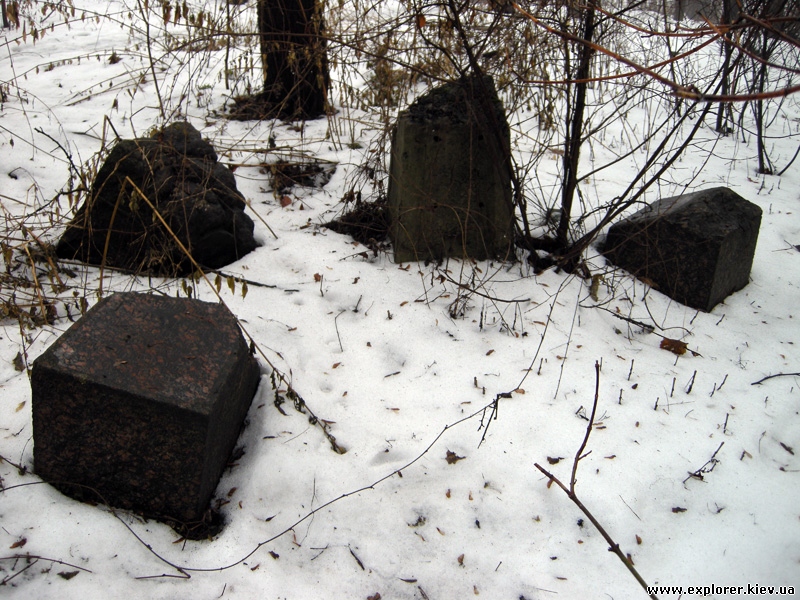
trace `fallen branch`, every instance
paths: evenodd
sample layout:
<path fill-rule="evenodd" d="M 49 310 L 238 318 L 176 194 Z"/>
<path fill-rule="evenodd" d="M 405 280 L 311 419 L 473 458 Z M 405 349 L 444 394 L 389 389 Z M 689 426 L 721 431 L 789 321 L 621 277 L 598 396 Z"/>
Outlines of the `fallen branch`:
<path fill-rule="evenodd" d="M 595 362 L 596 380 L 595 395 L 591 414 L 584 438 L 574 458 L 569 487 L 565 486 L 556 476 L 537 463 L 533 465 L 549 479 L 548 486 L 554 483 L 563 490 L 570 499 L 592 523 L 609 545 L 609 551 L 614 552 L 629 571 L 653 600 L 658 600 L 654 594 L 649 593 L 648 586 L 634 566 L 630 558 L 621 551 L 619 544 L 614 541 L 605 529 L 578 497 L 575 492 L 575 486 L 577 478 L 577 469 L 579 461 L 587 456 L 589 452 L 584 453 L 594 422 L 599 395 L 600 364 Z"/>

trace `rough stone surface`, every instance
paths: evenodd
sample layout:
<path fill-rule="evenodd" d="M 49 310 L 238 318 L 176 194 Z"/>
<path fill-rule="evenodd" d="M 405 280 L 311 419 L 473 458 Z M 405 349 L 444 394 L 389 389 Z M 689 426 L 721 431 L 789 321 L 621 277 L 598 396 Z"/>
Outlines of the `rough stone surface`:
<path fill-rule="evenodd" d="M 731 294 L 747 285 L 753 260 L 761 218 L 761 209 L 727 188 L 719 187 L 660 200 L 612 226 L 605 242 L 603 252 L 611 262 L 652 283 L 659 291 L 684 304 L 707 312 Z"/>
<path fill-rule="evenodd" d="M 233 173 L 218 161 L 214 148 L 189 123 L 173 123 L 149 138 L 124 140 L 115 145 L 96 176 L 88 201 L 81 206 L 57 245 L 57 255 L 63 258 L 168 276 L 188 274 L 193 270 L 192 264 L 175 240 L 175 236 L 202 267 L 219 268 L 236 260 L 256 248 L 253 222 L 244 212 L 247 203 L 238 191 Z M 175 235 L 170 234 L 153 212 L 149 204 L 154 205 Z"/>
<path fill-rule="evenodd" d="M 395 262 L 441 260 L 447 257 L 482 259 L 508 257 L 513 252 L 514 212 L 511 190 L 510 133 L 503 109 L 490 76 L 446 84 L 421 97 L 399 115 L 392 144 L 388 202 L 391 216 L 390 235 L 393 243 Z"/>
<path fill-rule="evenodd" d="M 187 526 L 185 532 L 203 521 L 220 476 L 227 463 L 260 379 L 259 369 L 232 315 L 224 306 L 192 300 L 132 293 L 119 293 L 101 300 L 36 360 L 31 374 L 35 473 L 71 497 L 138 511 L 156 518 Z"/>

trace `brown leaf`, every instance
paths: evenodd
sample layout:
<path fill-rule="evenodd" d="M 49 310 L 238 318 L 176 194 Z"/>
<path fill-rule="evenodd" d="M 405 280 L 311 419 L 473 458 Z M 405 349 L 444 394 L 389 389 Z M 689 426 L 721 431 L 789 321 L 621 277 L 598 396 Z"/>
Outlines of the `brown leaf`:
<path fill-rule="evenodd" d="M 381 594 L 377 592 L 375 594 L 367 597 L 367 600 L 381 600 Z"/>
<path fill-rule="evenodd" d="M 281 207 L 286 207 L 291 205 L 292 201 L 291 197 L 287 195 L 283 195 L 282 197 L 281 195 L 280 201 Z"/>
<path fill-rule="evenodd" d="M 14 366 L 15 370 L 21 372 L 25 370 L 25 363 L 24 358 L 21 352 L 18 352 L 12 361 Z"/>
<path fill-rule="evenodd" d="M 79 572 L 79 571 L 75 570 L 77 571 L 63 572 L 63 571 L 58 573 L 58 577 L 59 576 L 66 580 L 69 580 L 76 576 Z"/>
<path fill-rule="evenodd" d="M 464 562 L 464 558 L 465 556 L 464 554 L 460 554 L 457 559 L 460 566 L 463 566 Z"/>
<path fill-rule="evenodd" d="M 426 24 L 426 18 L 424 15 L 420 14 L 418 15 L 417 16 L 417 25 L 419 29 L 423 28 Z"/>
<path fill-rule="evenodd" d="M 782 442 L 779 442 L 780 446 L 790 454 L 793 455 L 795 454 L 792 447 L 788 446 Z"/>
<path fill-rule="evenodd" d="M 318 273 L 315 273 L 314 276 L 314 280 L 317 284 L 318 283 L 322 281 L 323 275 Z"/>
<path fill-rule="evenodd" d="M 10 549 L 14 549 L 24 547 L 27 542 L 27 539 L 23 537 L 24 538 L 21 538 L 10 546 Z"/>
<path fill-rule="evenodd" d="M 637 545 L 641 545 L 642 543 L 642 539 L 639 535 L 635 535 L 635 537 Z"/>
<path fill-rule="evenodd" d="M 455 453 L 449 450 L 447 450 L 446 456 L 446 460 L 448 464 L 454 464 L 460 460 L 464 459 L 466 457 L 456 455 Z"/>
<path fill-rule="evenodd" d="M 682 341 L 668 338 L 663 338 L 660 344 L 660 348 L 667 350 L 677 355 L 682 355 L 686 353 L 687 349 L 687 343 Z"/>
<path fill-rule="evenodd" d="M 675 513 L 682 513 L 687 511 L 688 509 L 681 507 L 677 506 L 672 508 L 672 512 Z"/>
<path fill-rule="evenodd" d="M 547 460 L 549 464 L 554 465 L 563 460 L 563 457 L 547 457 Z"/>

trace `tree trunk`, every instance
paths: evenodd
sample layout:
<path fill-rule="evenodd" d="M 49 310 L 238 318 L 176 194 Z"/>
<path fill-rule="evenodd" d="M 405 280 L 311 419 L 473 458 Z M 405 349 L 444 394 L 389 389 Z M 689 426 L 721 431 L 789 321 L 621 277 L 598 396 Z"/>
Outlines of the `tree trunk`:
<path fill-rule="evenodd" d="M 562 186 L 561 214 L 556 234 L 558 246 L 563 249 L 567 248 L 569 244 L 568 236 L 573 200 L 577 189 L 580 149 L 583 139 L 584 114 L 587 91 L 589 84 L 591 61 L 594 51 L 592 47 L 587 44 L 582 44 L 579 50 L 579 58 L 578 69 L 574 76 L 573 106 L 567 110 L 567 124 L 563 162 L 564 172 Z M 582 38 L 588 42 L 593 41 L 595 26 L 595 3 L 590 1 L 584 10 Z"/>
<path fill-rule="evenodd" d="M 729 135 L 732 131 L 732 110 L 731 103 L 727 102 L 720 102 L 718 106 L 716 125 L 716 131 L 723 135 Z M 733 47 L 730 42 L 723 40 L 723 46 L 722 50 L 724 54 L 721 76 L 722 78 L 722 87 L 721 91 L 722 95 L 728 95 L 730 92 L 730 78 Z M 723 0 L 722 10 L 721 25 L 730 25 L 733 20 L 733 9 L 732 5 L 735 0 Z"/>
<path fill-rule="evenodd" d="M 262 62 L 264 73 L 264 88 L 259 100 L 263 100 L 265 115 L 294 119 L 313 119 L 325 113 L 329 80 L 328 66 L 323 32 L 324 24 L 321 1 L 316 0 L 258 0 L 258 22 Z"/>

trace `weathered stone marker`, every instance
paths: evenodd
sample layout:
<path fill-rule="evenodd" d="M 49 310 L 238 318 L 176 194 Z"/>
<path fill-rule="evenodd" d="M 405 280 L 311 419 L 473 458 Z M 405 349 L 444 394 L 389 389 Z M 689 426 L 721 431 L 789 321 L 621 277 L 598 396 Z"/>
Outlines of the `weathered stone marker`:
<path fill-rule="evenodd" d="M 228 167 L 219 162 L 213 146 L 188 122 L 174 122 L 147 138 L 120 140 L 111 151 L 98 172 L 87 200 L 81 205 L 56 246 L 58 257 L 121 268 L 139 273 L 148 272 L 165 276 L 184 275 L 194 272 L 196 268 L 183 251 L 184 247 L 201 266 L 217 269 L 239 259 L 258 247 L 253 235 L 254 223 L 245 212 L 246 201 L 237 188 L 235 177 Z"/>
<path fill-rule="evenodd" d="M 510 131 L 491 77 L 473 78 L 440 86 L 418 99 L 399 115 L 392 143 L 388 203 L 391 216 L 390 235 L 393 243 L 395 262 L 438 260 L 448 257 L 482 259 L 507 257 L 513 253 L 514 225 L 514 209 L 511 193 Z"/>
<path fill-rule="evenodd" d="M 763 211 L 728 188 L 719 187 L 660 200 L 615 224 L 610 229 L 602 252 L 611 262 L 652 283 L 657 289 L 671 298 L 688 306 L 708 312 L 729 295 L 748 284 Z"/>
<path fill-rule="evenodd" d="M 203 535 L 209 502 L 231 454 L 260 379 L 260 369 L 229 310 L 220 304 L 134 293 L 117 293 L 100 301 L 36 360 L 31 374 L 35 472 L 68 496 L 132 510 L 181 526 L 181 533 Z"/>

